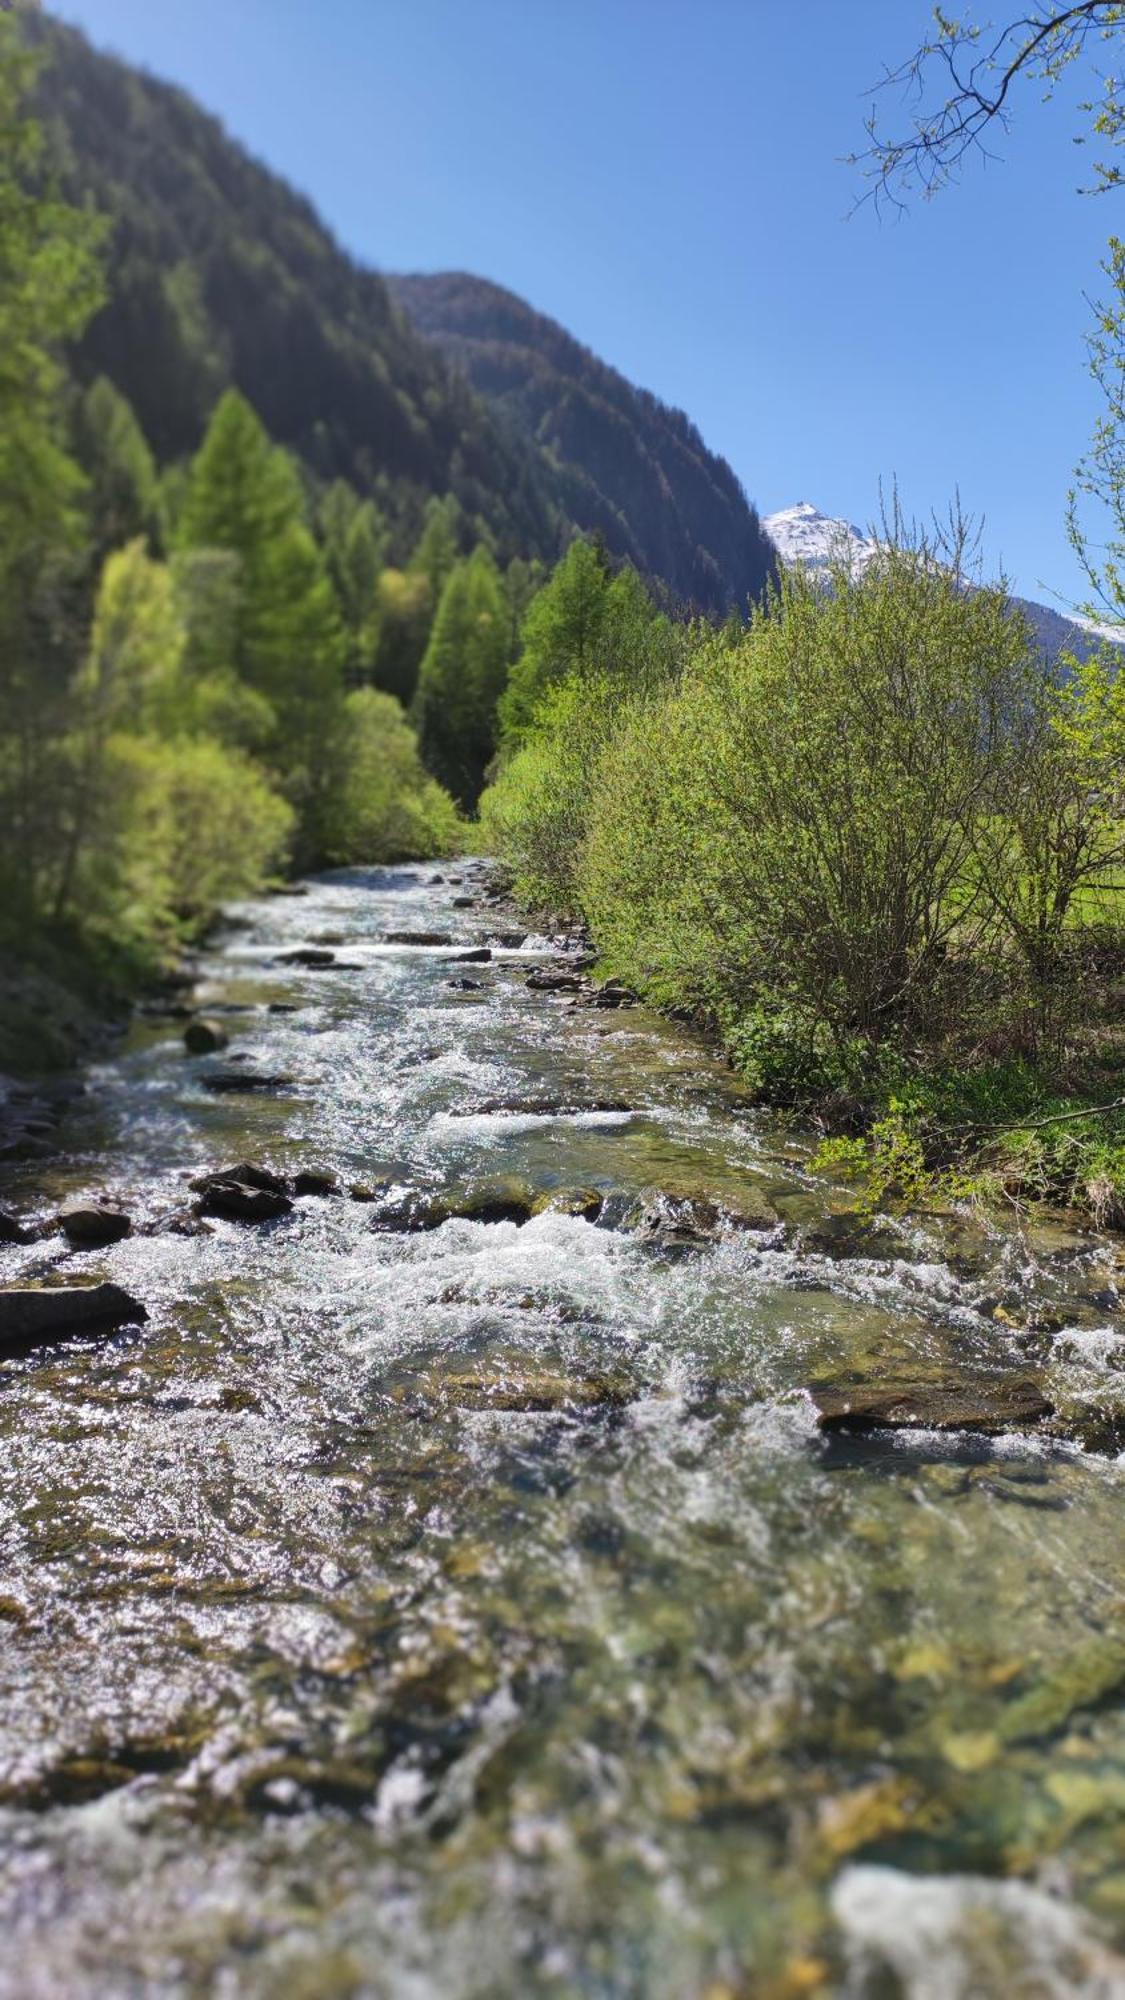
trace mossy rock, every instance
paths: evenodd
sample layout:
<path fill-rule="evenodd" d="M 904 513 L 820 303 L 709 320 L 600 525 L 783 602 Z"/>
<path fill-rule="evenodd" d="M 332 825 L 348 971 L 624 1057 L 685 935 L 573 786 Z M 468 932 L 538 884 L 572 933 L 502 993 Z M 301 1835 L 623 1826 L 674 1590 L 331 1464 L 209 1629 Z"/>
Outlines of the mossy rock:
<path fill-rule="evenodd" d="M 592 1223 L 598 1220 L 604 1205 L 604 1197 L 598 1190 L 590 1188 L 558 1189 L 536 1196 L 532 1204 L 532 1214 L 536 1216 L 548 1213 L 555 1213 L 588 1221 Z"/>

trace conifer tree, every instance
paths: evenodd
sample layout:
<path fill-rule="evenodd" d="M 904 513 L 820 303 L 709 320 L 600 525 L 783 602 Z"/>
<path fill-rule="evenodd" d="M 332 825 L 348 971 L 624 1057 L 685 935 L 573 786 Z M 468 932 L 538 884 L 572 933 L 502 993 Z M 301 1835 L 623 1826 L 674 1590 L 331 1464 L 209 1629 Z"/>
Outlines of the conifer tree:
<path fill-rule="evenodd" d="M 575 540 L 529 608 L 522 627 L 523 648 L 500 704 L 501 731 L 506 741 L 517 742 L 527 735 L 538 700 L 548 687 L 574 670 L 580 672 L 594 663 L 604 632 L 607 597 L 612 582 L 602 550 L 588 539 Z"/>
<path fill-rule="evenodd" d="M 468 561 L 457 565 L 446 581 L 420 674 L 414 710 L 424 762 L 464 809 L 472 808 L 478 797 L 495 744 L 497 704 L 507 679 L 509 635 L 507 606 L 501 581 L 490 553 L 480 545 Z"/>
<path fill-rule="evenodd" d="M 234 390 L 221 399 L 193 465 L 179 518 L 178 540 L 182 550 L 213 548 L 231 551 L 239 560 L 239 588 L 231 638 L 235 672 L 271 703 L 278 721 L 273 760 L 303 820 L 302 854 L 315 853 L 315 830 L 326 773 L 327 747 L 339 726 L 345 641 L 334 591 L 322 555 L 305 523 L 301 487 L 292 461 L 274 446 L 250 405 Z"/>
<path fill-rule="evenodd" d="M 16 24 L 0 15 L 0 571 L 0 901 L 9 913 L 32 902 L 53 861 L 65 726 L 65 678 L 70 661 L 57 636 L 65 634 L 83 486 L 80 470 L 64 449 L 62 434 L 62 370 L 56 358 L 57 343 L 79 331 L 101 296 L 95 253 L 99 230 L 91 218 L 58 202 L 43 187 L 39 169 L 40 133 L 23 106 L 35 72 L 35 60 L 21 44 Z"/>
<path fill-rule="evenodd" d="M 130 403 L 105 376 L 100 376 L 83 394 L 75 421 L 76 452 L 88 480 L 88 508 L 95 554 L 100 558 L 140 536 L 152 539 L 158 522 L 158 476 L 153 456 Z"/>

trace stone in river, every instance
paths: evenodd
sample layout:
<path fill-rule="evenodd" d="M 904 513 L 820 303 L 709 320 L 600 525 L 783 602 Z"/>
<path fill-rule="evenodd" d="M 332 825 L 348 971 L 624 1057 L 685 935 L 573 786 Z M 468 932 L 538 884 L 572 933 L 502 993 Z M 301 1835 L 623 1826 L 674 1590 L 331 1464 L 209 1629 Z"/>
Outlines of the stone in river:
<path fill-rule="evenodd" d="M 0 1244 L 20 1245 L 32 1240 L 15 1215 L 8 1210 L 0 1209 Z"/>
<path fill-rule="evenodd" d="M 573 1370 L 544 1358 L 510 1350 L 467 1361 L 456 1357 L 425 1369 L 411 1382 L 396 1389 L 396 1399 L 435 1409 L 446 1407 L 473 1412 L 537 1414 L 623 1407 L 637 1395 L 634 1384 L 618 1371 Z"/>
<path fill-rule="evenodd" d="M 451 963 L 465 963 L 482 964 L 490 962 L 492 958 L 492 952 L 490 948 L 485 946 L 468 949 L 457 953 Z"/>
<path fill-rule="evenodd" d="M 395 1232 L 413 1233 L 436 1230 L 449 1221 L 457 1219 L 486 1224 L 509 1222 L 522 1226 L 532 1218 L 534 1194 L 520 1182 L 500 1181 L 445 1195 L 428 1195 L 414 1191 L 380 1209 L 372 1219 L 371 1228 L 380 1233 Z"/>
<path fill-rule="evenodd" d="M 148 1316 L 144 1305 L 118 1286 L 106 1283 L 90 1287 L 0 1289 L 0 1350 L 21 1348 L 43 1340 L 112 1329 L 123 1325 L 144 1323 Z"/>
<path fill-rule="evenodd" d="M 384 941 L 389 944 L 438 947 L 439 946 L 451 946 L 455 941 L 451 934 L 436 932 L 403 930 L 386 932 Z"/>
<path fill-rule="evenodd" d="M 465 976 L 461 976 L 448 981 L 447 985 L 450 989 L 464 991 L 483 991 L 482 982 Z"/>
<path fill-rule="evenodd" d="M 559 971 L 547 967 L 531 972 L 525 983 L 529 990 L 544 992 L 579 992 L 588 984 L 587 980 L 577 973 L 570 971 Z"/>
<path fill-rule="evenodd" d="M 476 898 L 466 895 L 461 895 L 452 899 L 452 908 L 471 908 L 475 906 Z"/>
<path fill-rule="evenodd" d="M 84 1205 L 78 1204 L 65 1208 L 57 1217 L 58 1226 L 72 1247 L 83 1249 L 105 1247 L 130 1235 L 132 1227 L 130 1220 L 125 1214 L 100 1205 Z"/>
<path fill-rule="evenodd" d="M 306 1169 L 298 1172 L 293 1179 L 293 1191 L 298 1196 L 325 1197 L 339 1193 L 339 1184 L 336 1176 L 328 1172 Z"/>
<path fill-rule="evenodd" d="M 197 1214 L 250 1224 L 274 1220 L 291 1212 L 293 1203 L 282 1182 L 265 1170 L 235 1168 L 225 1173 L 215 1174 L 193 1184 L 200 1189 L 200 1198 L 196 1205 Z"/>
<path fill-rule="evenodd" d="M 335 964 L 335 953 L 329 949 L 313 946 L 305 946 L 280 955 L 278 963 L 298 966 L 310 969 L 323 969 Z"/>
<path fill-rule="evenodd" d="M 987 1435 L 997 1435 L 1034 1425 L 1053 1414 L 1053 1406 L 1035 1381 L 996 1374 L 972 1378 L 954 1377 L 945 1382 L 914 1385 L 872 1384 L 851 1386 L 815 1385 L 809 1390 L 821 1430 L 832 1432 L 864 1432 L 884 1428 L 970 1431 Z"/>
<path fill-rule="evenodd" d="M 193 1191 L 204 1192 L 216 1182 L 235 1181 L 281 1195 L 288 1193 L 287 1183 L 283 1177 L 271 1170 L 255 1163 L 243 1161 L 226 1168 L 211 1170 L 191 1180 L 189 1184 Z"/>
<path fill-rule="evenodd" d="M 203 1088 L 215 1094 L 230 1094 L 257 1091 L 276 1091 L 290 1086 L 293 1081 L 292 1076 L 277 1074 L 264 1074 L 241 1070 L 214 1071 L 201 1079 Z"/>
<path fill-rule="evenodd" d="M 297 1003 L 278 1001 L 268 1002 L 267 1012 L 276 1015 L 287 1015 L 297 1013 L 300 1009 Z"/>
<path fill-rule="evenodd" d="M 228 1036 L 224 1028 L 218 1023 L 205 1017 L 198 1017 L 190 1021 L 184 1032 L 184 1045 L 190 1054 L 209 1054 L 224 1049 L 228 1043 Z"/>

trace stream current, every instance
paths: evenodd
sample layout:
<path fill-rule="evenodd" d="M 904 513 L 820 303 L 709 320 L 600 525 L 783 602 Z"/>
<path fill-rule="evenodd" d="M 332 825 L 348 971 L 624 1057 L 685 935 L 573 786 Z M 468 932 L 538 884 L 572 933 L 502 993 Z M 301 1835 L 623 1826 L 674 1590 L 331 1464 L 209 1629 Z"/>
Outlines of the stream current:
<path fill-rule="evenodd" d="M 6 1996 L 260 1995 L 295 2000 L 804 2000 L 1044 2000 L 1125 1995 L 1125 1468 L 1111 1441 L 1125 1398 L 1121 1243 L 1046 1224 L 1005 1227 L 953 1213 L 852 1227 L 848 1194 L 809 1172 L 809 1147 L 752 1107 L 712 1049 L 643 1009 L 599 1010 L 526 987 L 551 941 L 495 942 L 513 921 L 481 902 L 487 871 L 351 870 L 239 910 L 202 959 L 198 1002 L 232 1037 L 223 1056 L 186 1056 L 181 1021 L 140 1020 L 67 1119 L 57 1156 L 4 1171 L 3 1199 L 42 1219 L 79 1196 L 126 1208 L 135 1234 L 108 1250 L 70 1252 L 61 1234 L 0 1251 L 3 1284 L 113 1279 L 145 1302 L 145 1326 L 42 1348 L 0 1366 L 0 1993 Z M 968 1373 L 1037 1380 L 1064 1421 L 992 1437 L 922 1429 L 825 1436 L 808 1385 L 943 1381 Z M 185 1235 L 161 1227 L 203 1171 L 245 1161 L 337 1176 L 341 1193 L 303 1197 L 278 1221 Z M 625 1227 L 630 1205 L 659 1192 L 753 1205 L 777 1220 L 674 1256 Z M 378 1229 L 379 1200 L 515 1183 L 549 1204 L 530 1221 L 453 1219 L 423 1232 Z M 212 1094 L 206 1077 L 238 1060 L 288 1083 L 267 1092 Z M 281 963 L 284 953 L 319 940 L 339 961 L 321 969 Z M 453 946 L 387 943 L 391 930 L 448 934 Z M 455 952 L 493 940 L 489 963 L 457 964 Z"/>

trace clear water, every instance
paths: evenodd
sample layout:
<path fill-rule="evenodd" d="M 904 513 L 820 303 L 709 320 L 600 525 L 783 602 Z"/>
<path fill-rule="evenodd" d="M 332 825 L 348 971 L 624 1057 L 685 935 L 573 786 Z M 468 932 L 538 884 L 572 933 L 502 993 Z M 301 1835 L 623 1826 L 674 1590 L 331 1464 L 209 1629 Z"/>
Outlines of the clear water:
<path fill-rule="evenodd" d="M 64 1195 L 106 1196 L 152 1222 L 186 1201 L 190 1176 L 241 1158 L 429 1189 L 512 1176 L 541 1191 L 598 1188 L 614 1214 L 645 1189 L 766 1199 L 786 1224 L 672 1262 L 608 1225 L 547 1212 L 524 1227 L 454 1221 L 430 1235 L 379 1235 L 363 1201 L 302 1199 L 294 1215 L 258 1230 L 218 1221 L 210 1235 L 140 1234 L 106 1252 L 69 1254 L 61 1237 L 1 1254 L 3 1282 L 50 1273 L 112 1277 L 147 1302 L 144 1331 L 43 1351 L 0 1370 L 0 1989 L 11 1996 L 229 1995 L 779 2000 L 834 1993 L 868 2000 L 1125 1995 L 1125 1466 L 1068 1440 L 919 1433 L 831 1443 L 818 1434 L 806 1384 L 1033 1368 L 1071 1416 L 1119 1410 L 1125 1383 L 1119 1245 L 1042 1226 L 1033 1235 L 954 1215 L 887 1225 L 869 1255 L 824 1255 L 817 1229 L 847 1198 L 807 1173 L 803 1147 L 749 1108 L 713 1052 L 644 1012 L 575 1011 L 524 986 L 546 940 L 463 969 L 444 951 L 382 944 L 387 928 L 444 929 L 468 945 L 490 934 L 487 912 L 453 909 L 472 871 L 434 884 L 428 870 L 349 872 L 247 910 L 203 966 L 206 997 L 231 1006 L 232 1052 L 296 1081 L 279 1096 L 211 1097 L 173 1022 L 140 1025 L 71 1120 L 60 1161 L 10 1178 L 4 1194 L 49 1214 Z M 474 1105 L 506 1098 L 627 1101 L 633 1114 L 472 1115 Z M 279 951 L 330 933 L 354 971 L 306 971 L 276 964 Z"/>

